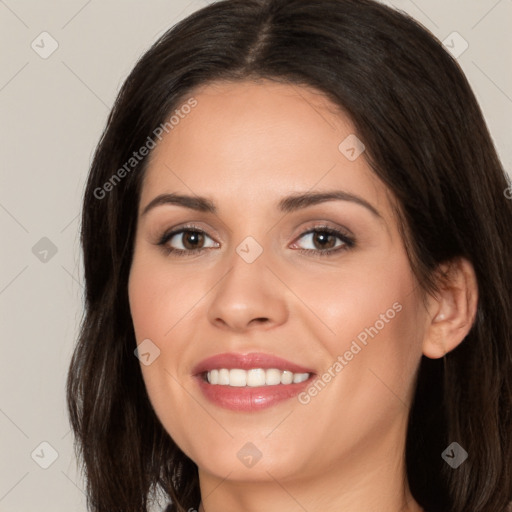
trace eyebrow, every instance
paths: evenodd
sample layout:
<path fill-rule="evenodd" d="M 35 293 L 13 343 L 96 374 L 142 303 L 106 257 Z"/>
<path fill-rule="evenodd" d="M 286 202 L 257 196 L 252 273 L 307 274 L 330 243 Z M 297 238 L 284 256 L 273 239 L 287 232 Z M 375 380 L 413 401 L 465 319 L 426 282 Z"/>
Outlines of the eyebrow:
<path fill-rule="evenodd" d="M 359 205 L 367 209 L 375 216 L 383 220 L 383 218 L 379 211 L 372 205 L 364 199 L 356 195 L 340 190 L 317 192 L 308 192 L 291 195 L 280 200 L 276 207 L 283 213 L 290 213 L 305 208 L 322 203 L 335 200 L 351 202 Z M 213 202 L 205 197 L 169 193 L 157 196 L 142 210 L 141 217 L 151 210 L 162 205 L 172 204 L 202 212 L 217 214 L 217 208 Z"/>

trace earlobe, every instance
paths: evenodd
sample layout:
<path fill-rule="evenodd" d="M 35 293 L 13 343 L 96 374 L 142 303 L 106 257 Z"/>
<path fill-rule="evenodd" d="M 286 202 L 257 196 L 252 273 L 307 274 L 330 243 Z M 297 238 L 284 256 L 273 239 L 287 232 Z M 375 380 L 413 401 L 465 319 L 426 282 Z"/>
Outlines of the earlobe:
<path fill-rule="evenodd" d="M 427 357 L 434 359 L 443 357 L 461 343 L 470 331 L 476 316 L 478 300 L 478 285 L 473 266 L 466 258 L 459 258 L 440 267 L 441 278 L 438 292 L 433 296 L 429 297 L 427 325 L 423 341 L 423 354 Z"/>

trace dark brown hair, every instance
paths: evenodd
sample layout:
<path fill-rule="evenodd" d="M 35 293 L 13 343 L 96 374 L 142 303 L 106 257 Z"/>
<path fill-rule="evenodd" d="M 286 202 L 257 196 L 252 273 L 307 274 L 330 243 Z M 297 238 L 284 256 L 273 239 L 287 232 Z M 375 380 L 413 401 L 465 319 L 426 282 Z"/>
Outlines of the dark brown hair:
<path fill-rule="evenodd" d="M 422 359 L 409 420 L 406 449 L 407 478 L 415 499 L 429 512 L 501 512 L 512 499 L 512 202 L 503 193 L 509 184 L 494 147 L 479 106 L 458 64 L 429 32 L 409 16 L 370 0 L 222 0 L 199 10 L 167 31 L 141 58 L 125 82 L 114 105 L 92 163 L 84 197 L 81 229 L 85 274 L 85 313 L 68 377 L 67 400 L 78 453 L 84 465 L 90 511 L 146 511 L 155 490 L 170 497 L 176 512 L 198 507 L 200 499 L 197 467 L 174 443 L 157 418 L 149 402 L 138 361 L 133 352 L 136 345 L 127 292 L 141 184 L 147 162 L 147 156 L 105 192 L 104 186 L 197 86 L 220 80 L 240 81 L 263 78 L 315 88 L 349 115 L 366 147 L 365 158 L 396 199 L 402 232 L 413 270 L 424 292 L 436 293 L 436 271 L 441 263 L 465 256 L 474 266 L 480 291 L 477 316 L 468 337 L 442 360 Z M 441 457 L 442 451 L 455 440 L 470 454 L 467 460 L 454 471 Z"/>

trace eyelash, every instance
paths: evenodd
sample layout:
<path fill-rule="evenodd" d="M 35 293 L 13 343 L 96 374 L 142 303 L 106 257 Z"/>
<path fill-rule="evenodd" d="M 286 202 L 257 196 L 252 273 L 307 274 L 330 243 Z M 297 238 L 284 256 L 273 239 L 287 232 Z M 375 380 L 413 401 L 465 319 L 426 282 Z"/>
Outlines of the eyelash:
<path fill-rule="evenodd" d="M 298 239 L 312 233 L 326 233 L 329 235 L 338 237 L 344 244 L 334 249 L 322 249 L 318 250 L 310 249 L 296 249 L 302 254 L 311 255 L 320 257 L 327 256 L 332 256 L 346 250 L 353 248 L 356 242 L 354 238 L 347 235 L 335 229 L 325 226 L 316 226 L 313 228 L 309 229 L 301 234 Z M 166 245 L 168 241 L 178 234 L 189 233 L 199 233 L 208 236 L 205 231 L 194 225 L 187 225 L 179 228 L 179 229 L 164 233 L 156 244 L 162 247 L 166 255 L 172 254 L 178 257 L 185 257 L 195 255 L 199 255 L 212 247 L 206 247 L 190 250 L 185 250 L 173 248 Z"/>

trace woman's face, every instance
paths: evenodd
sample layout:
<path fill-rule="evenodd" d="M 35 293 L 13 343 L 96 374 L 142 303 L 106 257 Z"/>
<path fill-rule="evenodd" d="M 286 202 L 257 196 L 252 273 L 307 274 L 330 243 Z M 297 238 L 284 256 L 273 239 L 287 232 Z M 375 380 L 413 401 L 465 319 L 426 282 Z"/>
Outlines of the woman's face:
<path fill-rule="evenodd" d="M 422 352 L 425 314 L 385 186 L 371 172 L 349 119 L 320 94 L 308 88 L 262 81 L 210 84 L 194 91 L 195 102 L 154 149 L 142 188 L 133 262 L 129 282 L 129 298 L 137 342 L 140 347 L 141 368 L 150 400 L 166 431 L 203 472 L 221 478 L 258 480 L 304 478 L 357 470 L 370 474 L 401 455 L 415 375 Z M 152 204 L 156 197 L 167 194 L 189 197 L 188 204 L 162 200 Z M 159 246 L 164 233 L 177 232 Z M 339 194 L 328 201 L 317 194 Z M 229 354 L 223 359 L 206 361 L 213 356 Z M 212 383 L 204 381 L 207 369 Z"/>

